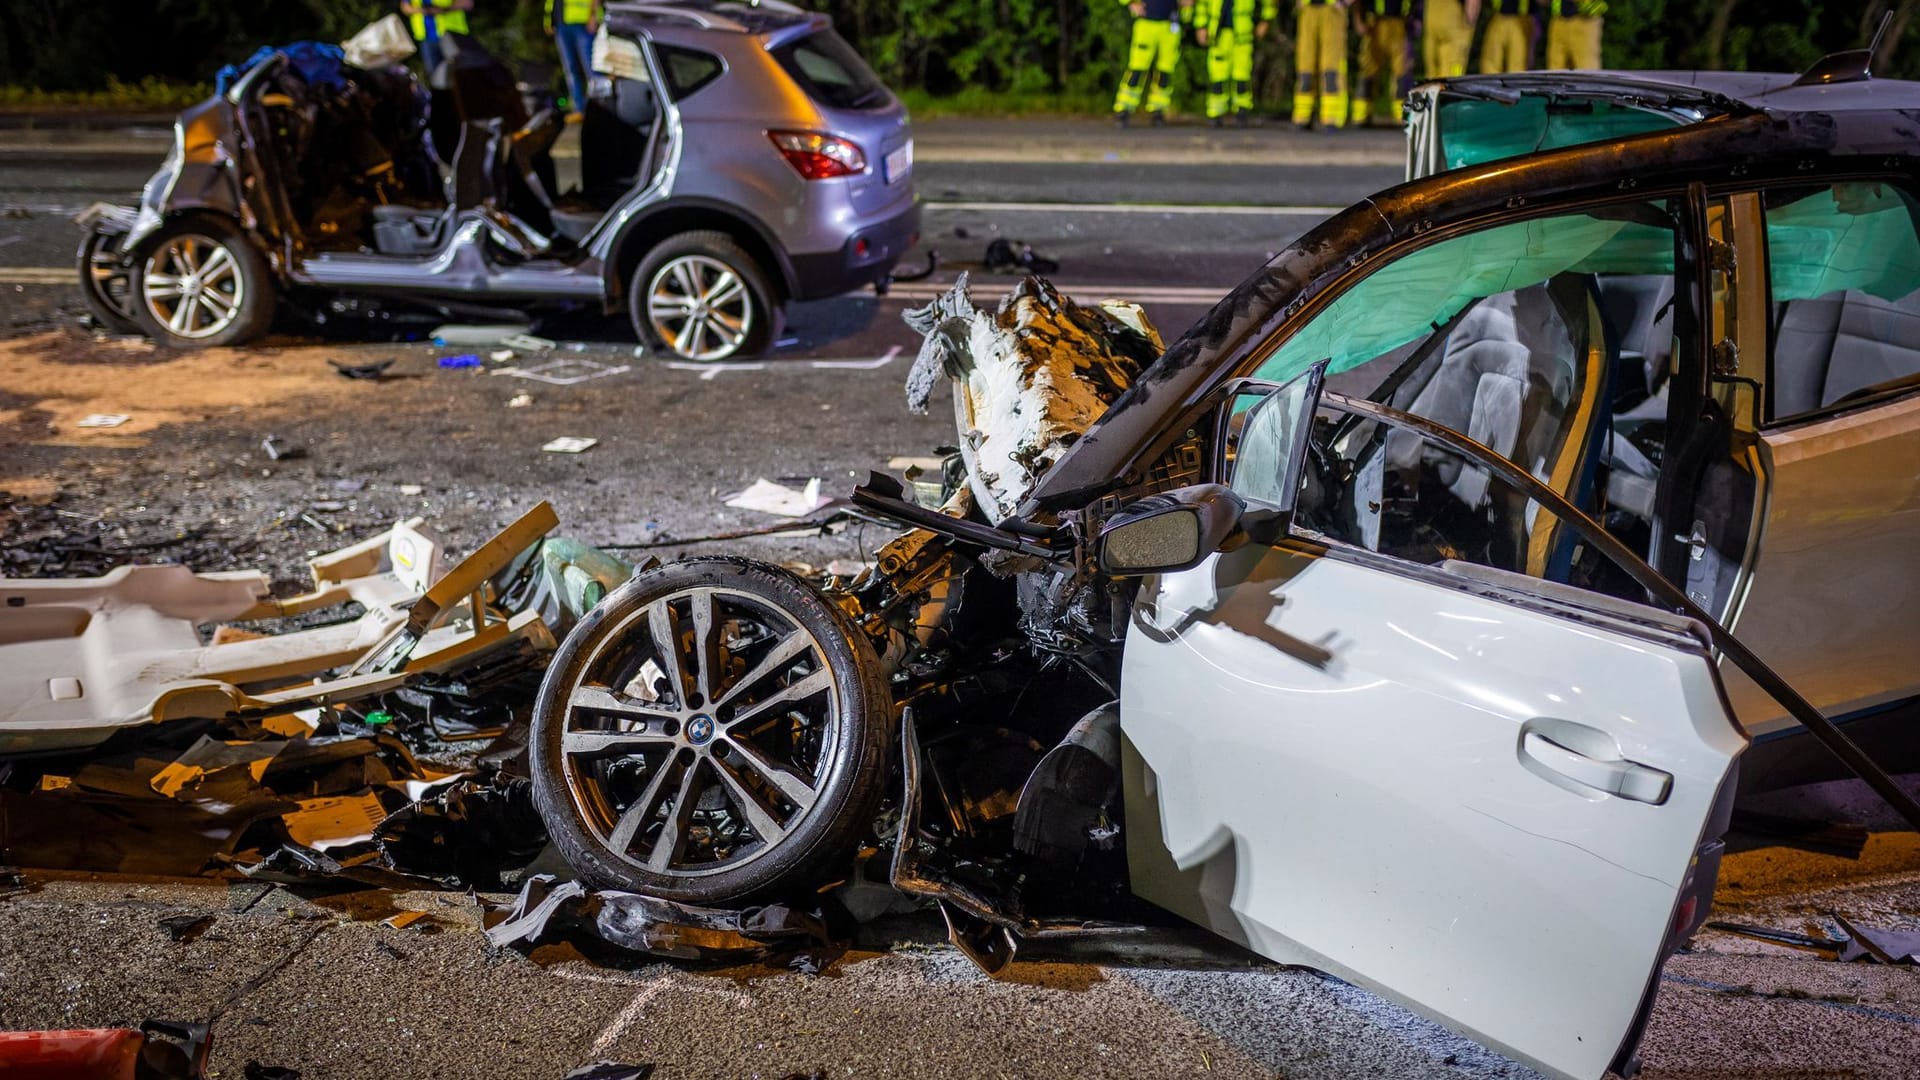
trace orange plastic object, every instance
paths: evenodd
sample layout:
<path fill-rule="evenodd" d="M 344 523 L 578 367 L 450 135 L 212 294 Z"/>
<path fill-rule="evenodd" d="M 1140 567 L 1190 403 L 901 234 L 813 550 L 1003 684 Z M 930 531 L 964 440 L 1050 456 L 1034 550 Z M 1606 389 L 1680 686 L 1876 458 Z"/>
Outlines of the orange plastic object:
<path fill-rule="evenodd" d="M 10 1080 L 134 1080 L 140 1054 L 146 1038 L 141 1031 L 129 1028 L 10 1032 L 0 1031 L 0 1075 Z"/>

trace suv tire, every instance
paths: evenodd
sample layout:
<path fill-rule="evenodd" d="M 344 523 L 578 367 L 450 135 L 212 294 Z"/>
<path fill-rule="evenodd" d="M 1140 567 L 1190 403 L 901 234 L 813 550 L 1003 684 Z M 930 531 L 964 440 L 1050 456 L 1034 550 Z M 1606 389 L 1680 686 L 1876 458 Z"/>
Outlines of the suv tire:
<path fill-rule="evenodd" d="M 131 271 L 123 264 L 121 246 L 125 234 L 90 230 L 81 243 L 77 256 L 83 299 L 90 315 L 99 329 L 116 334 L 140 334 L 143 328 L 133 319 L 130 286 Z"/>
<path fill-rule="evenodd" d="M 776 292 L 761 265 L 730 236 L 716 231 L 692 231 L 674 235 L 654 247 L 639 263 L 629 282 L 629 312 L 639 338 L 651 347 L 691 361 L 706 362 L 749 358 L 765 353 L 775 338 L 782 316 Z"/>
<path fill-rule="evenodd" d="M 869 829 L 891 772 L 892 698 L 870 644 L 844 612 L 787 570 L 747 560 L 715 557 L 683 560 L 642 573 L 611 593 L 565 638 L 543 681 L 533 716 L 529 751 L 536 806 L 562 856 L 584 881 L 690 904 L 728 906 L 809 892 L 837 872 Z"/>
<path fill-rule="evenodd" d="M 132 263 L 128 297 L 134 320 L 157 344 L 175 349 L 237 345 L 260 337 L 270 328 L 276 303 L 276 284 L 265 257 L 239 227 L 223 219 L 209 215 L 193 215 L 168 222 L 140 244 Z"/>

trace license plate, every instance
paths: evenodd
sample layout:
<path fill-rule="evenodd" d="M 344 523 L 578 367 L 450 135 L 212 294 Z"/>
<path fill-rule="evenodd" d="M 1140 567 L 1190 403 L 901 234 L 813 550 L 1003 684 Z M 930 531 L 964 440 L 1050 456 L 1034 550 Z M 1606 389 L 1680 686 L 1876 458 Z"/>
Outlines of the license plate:
<path fill-rule="evenodd" d="M 907 175 L 911 170 L 913 159 L 913 142 L 909 140 L 901 146 L 888 153 L 884 160 L 884 176 L 887 183 L 893 183 Z"/>

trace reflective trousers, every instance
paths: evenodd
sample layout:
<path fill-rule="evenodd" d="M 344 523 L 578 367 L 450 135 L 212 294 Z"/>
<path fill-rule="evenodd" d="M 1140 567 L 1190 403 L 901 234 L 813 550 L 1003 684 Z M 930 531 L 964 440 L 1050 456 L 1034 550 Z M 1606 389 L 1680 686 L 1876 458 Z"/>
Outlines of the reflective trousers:
<path fill-rule="evenodd" d="M 1465 75 L 1472 36 L 1472 28 L 1466 20 L 1461 0 L 1426 0 L 1422 38 L 1422 77 L 1429 79 Z"/>
<path fill-rule="evenodd" d="M 1207 54 L 1208 80 L 1206 111 L 1209 118 L 1218 118 L 1233 112 L 1250 111 L 1253 106 L 1252 83 L 1254 40 L 1251 30 L 1230 26 L 1224 26 L 1209 37 Z"/>
<path fill-rule="evenodd" d="M 584 24 L 565 23 L 555 28 L 555 40 L 562 64 L 568 89 L 568 110 L 581 113 L 587 100 L 591 75 L 591 52 L 594 33 Z"/>
<path fill-rule="evenodd" d="M 1170 106 L 1173 78 L 1178 66 L 1181 38 L 1177 22 L 1139 18 L 1134 20 L 1127 70 L 1123 77 L 1112 108 L 1117 113 L 1132 112 L 1140 107 L 1144 96 L 1147 112 L 1163 112 Z"/>
<path fill-rule="evenodd" d="M 1563 16 L 1551 19 L 1547 30 L 1545 67 L 1549 69 L 1567 69 L 1596 70 L 1602 68 L 1602 18 L 1597 16 Z"/>
<path fill-rule="evenodd" d="M 1346 85 L 1347 11 L 1335 4 L 1304 4 L 1299 8 L 1296 49 L 1296 81 L 1292 119 L 1296 125 L 1304 125 L 1316 118 L 1315 101 L 1318 97 L 1317 121 L 1321 127 L 1342 127 L 1346 121 L 1349 103 Z"/>
<path fill-rule="evenodd" d="M 1407 67 L 1407 44 L 1406 19 L 1398 17 L 1376 16 L 1368 26 L 1362 45 L 1360 75 L 1353 103 L 1354 123 L 1365 124 L 1372 118 L 1390 118 L 1397 124 L 1404 121 L 1404 106 L 1400 86 Z"/>
<path fill-rule="evenodd" d="M 1500 73 L 1526 71 L 1529 66 L 1529 49 L 1528 34 L 1531 27 L 1531 17 L 1524 15 L 1495 15 L 1490 18 L 1483 42 L 1479 69 L 1480 73 Z"/>

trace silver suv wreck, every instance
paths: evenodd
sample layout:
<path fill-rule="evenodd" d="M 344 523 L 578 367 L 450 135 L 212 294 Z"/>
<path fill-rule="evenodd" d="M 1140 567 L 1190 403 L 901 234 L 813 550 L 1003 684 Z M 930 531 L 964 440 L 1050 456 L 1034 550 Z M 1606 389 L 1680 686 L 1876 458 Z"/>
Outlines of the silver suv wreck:
<path fill-rule="evenodd" d="M 912 184 L 913 143 L 905 109 L 823 16 L 780 3 L 707 2 L 613 4 L 595 46 L 593 87 L 579 131 L 578 180 L 561 193 L 553 152 L 567 125 L 553 109 L 529 107 L 505 66 L 459 36 L 425 90 L 400 66 L 358 69 L 319 49 L 288 47 L 253 65 L 175 123 L 175 146 L 135 207 L 95 211 L 80 256 L 83 289 L 97 319 L 116 330 L 145 333 L 171 348 L 239 344 L 267 332 L 281 303 L 325 318 L 370 303 L 408 303 L 467 318 L 544 308 L 626 310 L 643 342 L 703 362 L 759 353 L 775 341 L 786 303 L 885 285 L 902 254 L 917 241 L 919 215 Z"/>

